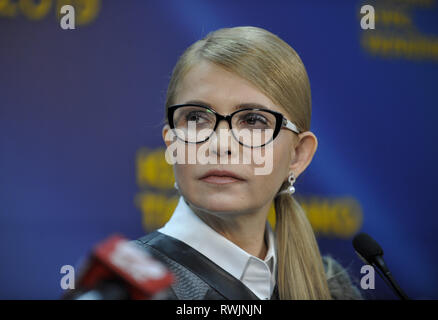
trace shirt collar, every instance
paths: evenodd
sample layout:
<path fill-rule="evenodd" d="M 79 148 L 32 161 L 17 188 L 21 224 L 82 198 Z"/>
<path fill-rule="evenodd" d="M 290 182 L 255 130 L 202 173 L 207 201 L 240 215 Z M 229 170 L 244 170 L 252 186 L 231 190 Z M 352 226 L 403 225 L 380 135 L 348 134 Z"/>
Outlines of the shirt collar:
<path fill-rule="evenodd" d="M 158 231 L 167 235 L 175 238 L 187 244 L 211 260 L 236 278 L 240 280 L 250 259 L 262 260 L 248 253 L 221 235 L 209 226 L 194 213 L 181 195 L 178 204 L 170 220 Z M 266 237 L 268 248 L 264 262 L 268 264 L 272 274 L 275 275 L 276 267 L 275 236 L 268 222 L 267 225 L 267 239 Z"/>

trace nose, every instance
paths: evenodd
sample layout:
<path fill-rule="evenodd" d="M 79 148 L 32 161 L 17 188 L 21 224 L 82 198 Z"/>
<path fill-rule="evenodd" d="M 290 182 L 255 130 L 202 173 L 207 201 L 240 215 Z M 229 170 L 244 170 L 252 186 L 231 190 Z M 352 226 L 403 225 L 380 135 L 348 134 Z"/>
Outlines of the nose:
<path fill-rule="evenodd" d="M 226 120 L 222 119 L 218 124 L 215 132 L 212 137 L 209 150 L 214 154 L 219 156 L 220 158 L 224 156 L 228 156 L 232 154 L 231 149 L 231 145 L 232 141 L 231 132 L 228 122 Z"/>

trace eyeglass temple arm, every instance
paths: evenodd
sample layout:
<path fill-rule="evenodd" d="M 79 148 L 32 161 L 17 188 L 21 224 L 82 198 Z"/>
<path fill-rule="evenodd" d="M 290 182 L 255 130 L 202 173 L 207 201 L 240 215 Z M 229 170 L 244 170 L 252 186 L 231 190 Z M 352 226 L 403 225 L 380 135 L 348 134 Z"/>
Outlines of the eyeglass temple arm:
<path fill-rule="evenodd" d="M 295 124 L 294 124 L 289 120 L 285 118 L 283 118 L 283 121 L 282 126 L 298 134 L 300 133 L 300 131 L 296 126 Z"/>

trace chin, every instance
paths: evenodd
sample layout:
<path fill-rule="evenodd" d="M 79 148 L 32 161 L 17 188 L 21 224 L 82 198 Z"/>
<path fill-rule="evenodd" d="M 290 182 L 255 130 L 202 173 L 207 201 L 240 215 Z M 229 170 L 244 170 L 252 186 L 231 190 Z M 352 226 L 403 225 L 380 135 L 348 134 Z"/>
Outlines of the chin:
<path fill-rule="evenodd" d="M 213 212 L 227 212 L 231 213 L 244 211 L 248 206 L 248 202 L 244 200 L 246 198 L 234 193 L 216 192 L 212 192 L 208 194 L 204 194 L 204 196 L 202 192 L 198 194 L 202 196 L 195 200 L 194 205 L 202 209 Z"/>

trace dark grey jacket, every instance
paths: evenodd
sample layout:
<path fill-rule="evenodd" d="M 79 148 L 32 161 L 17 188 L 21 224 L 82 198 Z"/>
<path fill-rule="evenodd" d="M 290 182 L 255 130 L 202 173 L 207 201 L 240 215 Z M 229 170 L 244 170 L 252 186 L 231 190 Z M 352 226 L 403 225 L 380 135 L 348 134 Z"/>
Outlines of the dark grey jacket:
<path fill-rule="evenodd" d="M 255 300 L 259 299 L 244 284 L 203 255 L 186 244 L 174 238 L 155 231 L 135 241 L 135 243 L 149 251 L 154 256 L 165 264 L 173 274 L 175 276 L 175 280 L 168 293 L 166 299 L 197 300 L 221 300 L 225 299 L 234 300 Z M 352 283 L 347 271 L 335 260 L 329 257 L 323 257 L 323 262 L 327 277 L 330 291 L 333 299 L 339 300 L 362 299 L 360 292 Z M 271 299 L 278 299 L 278 295 L 277 288 L 275 288 Z"/>

